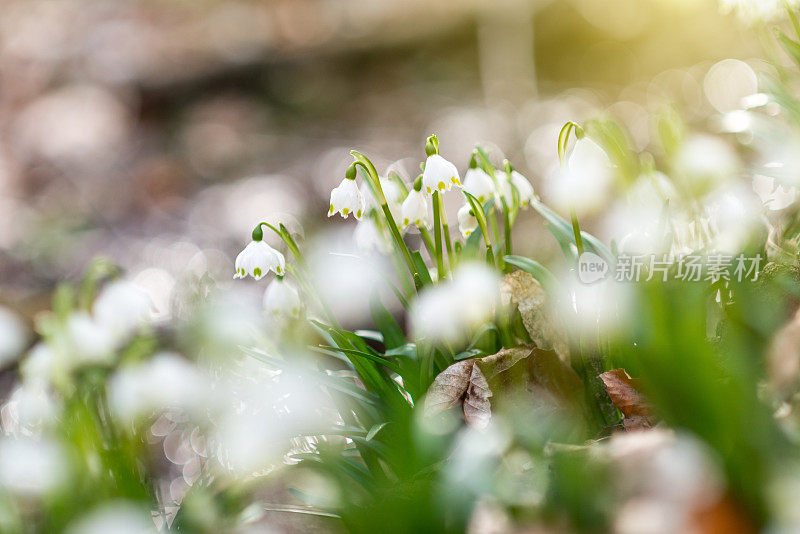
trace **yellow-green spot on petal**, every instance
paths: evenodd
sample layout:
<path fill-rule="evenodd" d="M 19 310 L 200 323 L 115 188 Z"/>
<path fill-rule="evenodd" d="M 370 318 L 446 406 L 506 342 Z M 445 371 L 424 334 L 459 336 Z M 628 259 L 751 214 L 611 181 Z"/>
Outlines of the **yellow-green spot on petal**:
<path fill-rule="evenodd" d="M 262 271 L 260 267 L 256 267 L 253 271 L 254 276 L 256 277 L 260 277 L 262 272 Z"/>
<path fill-rule="evenodd" d="M 360 219 L 362 214 L 361 209 L 359 209 L 356 213 L 356 218 L 359 218 Z"/>
<path fill-rule="evenodd" d="M 427 193 L 430 194 L 432 193 L 432 190 L 428 185 L 427 189 Z"/>
<path fill-rule="evenodd" d="M 459 181 L 454 175 L 451 179 L 452 183 L 459 185 Z"/>
<path fill-rule="evenodd" d="M 331 202 L 329 210 L 329 214 L 333 214 L 334 212 L 334 207 L 332 203 Z"/>
<path fill-rule="evenodd" d="M 446 187 L 446 185 L 444 181 L 440 181 L 438 185 L 438 189 L 440 190 L 444 190 Z"/>
<path fill-rule="evenodd" d="M 282 269 L 279 265 L 276 269 L 276 273 L 280 275 L 282 274 Z"/>
<path fill-rule="evenodd" d="M 407 226 L 411 223 L 410 222 L 408 218 L 404 218 L 403 223 L 406 227 Z"/>
<path fill-rule="evenodd" d="M 349 208 L 343 208 L 342 211 L 342 216 L 346 218 L 349 212 Z"/>

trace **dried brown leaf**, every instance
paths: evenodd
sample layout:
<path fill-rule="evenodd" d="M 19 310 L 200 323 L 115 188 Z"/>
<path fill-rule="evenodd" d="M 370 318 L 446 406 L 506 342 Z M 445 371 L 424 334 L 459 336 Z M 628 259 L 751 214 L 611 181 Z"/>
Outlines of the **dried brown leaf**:
<path fill-rule="evenodd" d="M 631 378 L 624 369 L 615 369 L 599 375 L 605 386 L 608 395 L 613 403 L 623 414 L 623 424 L 626 430 L 632 430 L 650 428 L 655 422 L 650 405 L 644 395 L 639 391 L 638 380 Z"/>
<path fill-rule="evenodd" d="M 538 281 L 529 273 L 522 271 L 515 271 L 504 276 L 501 282 L 501 302 L 507 306 L 514 306 L 519 310 L 524 327 L 537 347 L 544 349 L 554 350 L 561 360 L 565 362 L 569 362 L 569 354 L 566 333 L 555 317 L 546 292 Z"/>
<path fill-rule="evenodd" d="M 482 429 L 487 426 L 491 417 L 491 408 L 489 398 L 493 395 L 488 383 L 477 364 L 475 365 L 476 360 L 472 359 L 454 363 L 438 375 L 429 389 L 425 402 L 425 413 L 429 416 L 454 408 L 460 405 L 466 422 Z"/>

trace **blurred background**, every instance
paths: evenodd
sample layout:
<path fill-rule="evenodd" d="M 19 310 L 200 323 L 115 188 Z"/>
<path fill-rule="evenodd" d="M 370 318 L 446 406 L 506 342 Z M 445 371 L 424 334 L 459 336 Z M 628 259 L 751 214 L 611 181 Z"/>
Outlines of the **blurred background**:
<path fill-rule="evenodd" d="M 301 225 L 307 234 L 324 221 L 330 190 L 341 180 L 353 146 L 374 158 L 380 172 L 400 157 L 410 174 L 422 158 L 425 135 L 438 133 L 444 155 L 464 170 L 475 142 L 498 146 L 537 187 L 556 162 L 556 134 L 567 119 L 580 121 L 605 110 L 629 127 L 635 148 L 648 148 L 654 130 L 649 114 L 674 103 L 693 128 L 708 130 L 705 118 L 756 89 L 754 78 L 762 48 L 755 32 L 745 31 L 745 22 L 721 13 L 716 0 L 444 0 L 280 0 L 270 1 L 158 0 L 111 2 L 103 0 L 6 0 L 0 10 L 0 301 L 29 317 L 49 306 L 51 289 L 60 278 L 77 278 L 94 255 L 105 254 L 129 271 L 165 316 L 183 281 L 209 276 L 227 280 L 233 273 L 232 261 L 258 220 L 271 218 Z M 518 240 L 520 253 L 531 253 L 537 238 Z M 535 217 L 529 212 L 520 223 L 522 233 Z M 739 57 L 744 63 L 719 61 Z"/>

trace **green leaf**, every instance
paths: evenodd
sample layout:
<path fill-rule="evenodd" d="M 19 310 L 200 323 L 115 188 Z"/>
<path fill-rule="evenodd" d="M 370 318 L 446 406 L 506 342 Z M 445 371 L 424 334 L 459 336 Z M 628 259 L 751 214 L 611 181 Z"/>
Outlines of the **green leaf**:
<path fill-rule="evenodd" d="M 384 346 L 388 349 L 392 349 L 407 343 L 402 329 L 389 311 L 384 306 L 378 294 L 374 292 L 371 299 L 370 304 L 371 313 L 376 326 L 382 334 Z"/>

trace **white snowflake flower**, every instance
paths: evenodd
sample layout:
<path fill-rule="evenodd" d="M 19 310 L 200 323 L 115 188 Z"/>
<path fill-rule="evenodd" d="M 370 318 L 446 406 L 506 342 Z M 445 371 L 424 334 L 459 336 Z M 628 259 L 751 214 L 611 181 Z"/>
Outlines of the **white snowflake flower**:
<path fill-rule="evenodd" d="M 519 201 L 521 206 L 531 206 L 535 198 L 534 188 L 528 180 L 520 173 L 515 170 L 512 170 L 510 180 L 511 185 L 515 187 L 519 195 Z"/>
<path fill-rule="evenodd" d="M 235 265 L 236 273 L 233 278 L 244 278 L 250 274 L 254 279 L 259 280 L 270 271 L 282 277 L 285 272 L 285 258 L 280 252 L 274 249 L 262 240 L 250 242 L 238 255 L 235 261 Z"/>
<path fill-rule="evenodd" d="M 264 310 L 268 317 L 281 319 L 288 318 L 297 318 L 300 316 L 301 302 L 298 292 L 292 283 L 282 279 L 275 279 L 269 285 L 264 293 L 263 302 Z"/>
<path fill-rule="evenodd" d="M 459 229 L 464 237 L 468 237 L 478 226 L 477 220 L 472 211 L 471 204 L 464 204 L 459 210 L 457 216 L 458 217 Z"/>
<path fill-rule="evenodd" d="M 356 219 L 361 219 L 365 209 L 365 200 L 355 180 L 345 177 L 340 184 L 340 185 L 333 189 L 330 196 L 330 205 L 328 213 L 328 218 L 336 213 L 340 213 L 346 219 L 351 212 Z"/>
<path fill-rule="evenodd" d="M 425 165 L 422 182 L 425 190 L 429 195 L 436 191 L 449 191 L 453 185 L 461 186 L 461 180 L 456 166 L 438 154 L 433 154 L 427 158 Z"/>
<path fill-rule="evenodd" d="M 403 226 L 405 228 L 412 224 L 416 225 L 421 228 L 430 228 L 431 224 L 431 220 L 427 198 L 421 191 L 412 190 L 401 206 L 401 211 Z"/>
<path fill-rule="evenodd" d="M 465 174 L 463 188 L 463 190 L 475 197 L 482 204 L 494 195 L 495 191 L 495 185 L 493 180 L 486 172 L 479 168 L 469 168 Z"/>

